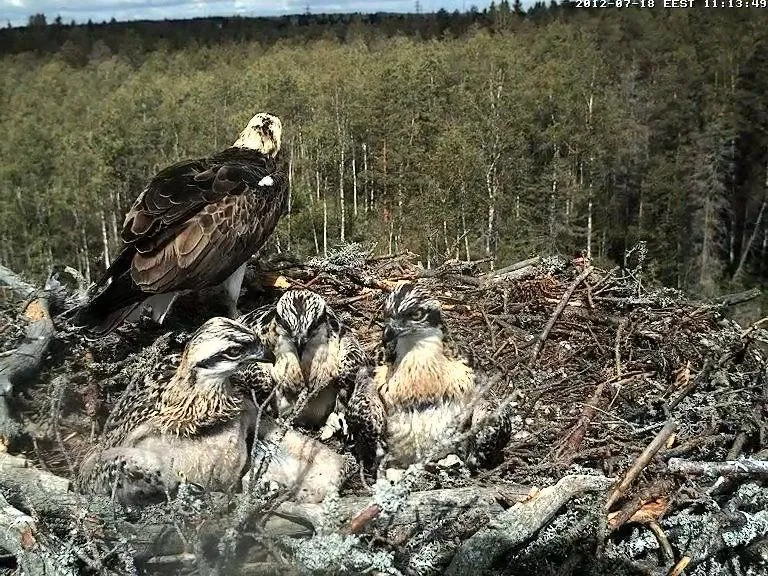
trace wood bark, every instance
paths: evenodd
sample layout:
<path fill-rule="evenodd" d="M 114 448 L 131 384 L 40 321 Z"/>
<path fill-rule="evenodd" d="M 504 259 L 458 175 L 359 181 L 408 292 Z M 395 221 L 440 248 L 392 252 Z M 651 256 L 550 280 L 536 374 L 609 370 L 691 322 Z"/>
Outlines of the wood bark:
<path fill-rule="evenodd" d="M 42 366 L 43 360 L 53 338 L 55 330 L 50 314 L 47 291 L 40 291 L 26 305 L 23 315 L 29 323 L 25 331 L 25 338 L 13 353 L 0 359 L 0 435 L 6 442 L 18 435 L 20 431 L 18 424 L 12 419 L 7 402 L 14 392 L 14 387 L 22 386 L 36 377 Z M 4 268 L 0 268 L 3 282 L 11 283 L 11 289 L 16 293 L 35 294 L 34 290 L 30 293 L 29 286 L 16 275 Z"/>
<path fill-rule="evenodd" d="M 501 513 L 487 526 L 481 529 L 464 542 L 448 567 L 447 576 L 471 576 L 488 573 L 495 562 L 505 554 L 534 536 L 536 532 L 549 522 L 559 510 L 573 497 L 584 492 L 606 490 L 610 485 L 612 480 L 599 476 L 574 475 L 562 478 L 556 485 L 545 488 L 528 500 L 518 503 L 511 508 Z"/>
<path fill-rule="evenodd" d="M 85 496 L 68 490 L 69 481 L 33 468 L 22 458 L 0 455 L 0 490 L 10 506 L 39 516 L 66 520 L 86 516 L 90 525 L 102 527 L 98 530 L 107 541 L 116 541 L 123 535 L 136 552 L 136 558 L 142 562 L 154 557 L 168 557 L 189 552 L 188 547 L 175 527 L 166 523 L 152 524 L 131 522 L 121 515 L 109 498 L 91 495 Z M 441 522 L 459 521 L 469 512 L 482 512 L 492 517 L 503 513 L 502 502 L 508 505 L 523 501 L 531 491 L 531 487 L 511 484 L 494 485 L 412 492 L 400 508 L 387 511 L 386 517 L 380 520 L 373 516 L 355 532 L 361 534 L 398 533 Z M 317 528 L 326 525 L 327 508 L 322 504 L 302 504 L 283 502 L 266 521 L 261 518 L 264 534 L 271 536 L 309 537 Z M 347 526 L 373 503 L 368 497 L 342 497 L 337 504 L 338 516 L 343 526 Z M 198 525 L 198 533 L 203 539 L 213 543 L 232 524 L 230 519 L 212 517 Z M 213 506 L 225 509 L 230 498 L 226 495 L 215 493 L 210 495 Z"/>

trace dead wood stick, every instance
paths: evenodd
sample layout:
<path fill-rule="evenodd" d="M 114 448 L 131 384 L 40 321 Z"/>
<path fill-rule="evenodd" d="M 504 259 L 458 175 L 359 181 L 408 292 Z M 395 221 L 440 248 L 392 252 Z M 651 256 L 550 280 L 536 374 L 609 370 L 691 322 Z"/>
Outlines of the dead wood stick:
<path fill-rule="evenodd" d="M 714 364 L 711 359 L 707 359 L 704 366 L 701 371 L 697 374 L 695 378 L 691 379 L 682 391 L 672 400 L 668 404 L 670 411 L 677 407 L 677 405 L 697 387 L 699 383 L 709 377 L 714 367 Z"/>
<path fill-rule="evenodd" d="M 667 576 L 680 576 L 691 561 L 691 556 L 683 556 L 669 572 Z"/>
<path fill-rule="evenodd" d="M 439 269 L 419 269 L 416 275 L 417 278 L 433 278 L 440 277 L 452 279 L 461 283 L 468 284 L 472 286 L 479 287 L 484 283 L 476 277 L 458 273 L 443 269 L 437 268 Z"/>
<path fill-rule="evenodd" d="M 607 288 L 602 288 L 603 285 L 614 276 L 615 273 L 621 269 L 618 265 L 610 270 L 591 287 L 593 296 L 597 295 Z"/>
<path fill-rule="evenodd" d="M 485 527 L 481 529 L 463 543 L 446 571 L 447 576 L 467 576 L 487 573 L 493 564 L 502 556 L 517 546 L 527 541 L 553 518 L 557 512 L 561 508 L 573 497 L 583 492 L 606 490 L 613 480 L 601 476 L 573 475 L 562 478 L 556 485 L 545 488 L 527 501 L 516 504 L 511 508 L 501 513 Z"/>
<path fill-rule="evenodd" d="M 4 266 L 0 265 L 0 284 L 8 286 L 15 297 L 21 300 L 27 300 L 33 295 L 36 290 L 36 288 L 22 279 L 19 275 Z"/>
<path fill-rule="evenodd" d="M 709 436 L 702 436 L 694 438 L 666 451 L 664 458 L 667 459 L 675 457 L 679 457 L 689 453 L 700 447 L 710 444 L 717 444 L 723 442 L 732 440 L 734 436 L 726 434 L 717 434 Z"/>
<path fill-rule="evenodd" d="M 761 292 L 759 288 L 753 288 L 748 290 L 736 293 L 727 294 L 712 298 L 712 302 L 726 306 L 730 306 L 752 300 L 760 296 Z"/>
<path fill-rule="evenodd" d="M 371 521 L 378 517 L 381 512 L 381 507 L 377 504 L 371 504 L 351 520 L 346 530 L 347 533 L 352 534 L 359 534 L 365 526 Z"/>
<path fill-rule="evenodd" d="M 138 559 L 144 560 L 157 556 L 172 556 L 188 552 L 187 545 L 174 528 L 166 523 L 150 524 L 137 524 L 123 519 L 109 498 L 90 495 L 86 497 L 63 489 L 64 478 L 59 482 L 36 480 L 35 475 L 46 478 L 50 475 L 34 468 L 10 468 L 0 469 L 0 490 L 10 503 L 21 510 L 45 517 L 72 519 L 85 513 L 92 523 L 99 525 L 106 541 L 117 541 L 122 536 L 128 539 Z M 397 513 L 387 518 L 383 528 L 374 516 L 362 523 L 360 511 L 370 508 L 371 500 L 366 497 L 344 497 L 339 500 L 340 517 L 358 521 L 355 531 L 359 533 L 407 528 L 448 520 L 460 521 L 470 511 L 479 511 L 492 517 L 504 510 L 498 500 L 517 502 L 523 501 L 531 491 L 530 486 L 504 484 L 497 486 L 456 488 L 413 492 Z M 321 525 L 326 512 L 322 504 L 299 504 L 284 501 L 263 525 L 263 532 L 270 536 L 306 537 L 312 534 L 313 528 Z M 215 543 L 232 522 L 227 518 L 213 518 L 200 525 L 198 532 L 201 538 L 209 538 Z M 224 494 L 210 494 L 214 505 L 225 507 L 230 500 Z"/>
<path fill-rule="evenodd" d="M 584 281 L 592 272 L 593 268 L 590 266 L 585 269 L 570 285 L 562 297 L 559 303 L 542 332 L 538 336 L 530 357 L 529 366 L 533 366 L 539 354 L 544 343 L 558 318 L 566 306 L 573 293 L 580 283 Z"/>
<path fill-rule="evenodd" d="M 657 539 L 661 549 L 665 564 L 674 560 L 674 552 L 668 538 L 667 538 L 666 534 L 661 527 L 656 521 L 650 521 L 647 525 Z"/>
<path fill-rule="evenodd" d="M 740 460 L 716 462 L 694 461 L 685 460 L 680 458 L 671 458 L 668 463 L 668 470 L 674 474 L 716 477 L 720 476 L 731 477 L 768 478 L 768 461 L 748 458 Z"/>
<path fill-rule="evenodd" d="M 53 338 L 55 330 L 49 311 L 48 295 L 46 291 L 32 291 L 38 295 L 26 304 L 24 315 L 29 322 L 25 332 L 25 339 L 11 355 L 0 359 L 0 437 L 5 443 L 18 436 L 21 429 L 18 423 L 11 416 L 7 402 L 8 398 L 13 394 L 14 387 L 22 385 L 36 377 L 40 370 L 45 355 Z"/>
<path fill-rule="evenodd" d="M 603 392 L 606 382 L 604 381 L 598 385 L 588 403 L 584 405 L 582 414 L 577 422 L 556 454 L 556 458 L 566 465 L 569 465 L 578 451 L 581 444 L 593 417 Z"/>
<path fill-rule="evenodd" d="M 0 494 L 0 547 L 14 555 L 25 573 L 31 576 L 54 576 L 74 573 L 57 562 L 55 554 L 39 537 L 35 520 L 14 507 Z"/>
<path fill-rule="evenodd" d="M 746 443 L 747 437 L 744 432 L 740 432 L 735 439 L 731 448 L 726 456 L 726 460 L 736 460 L 741 454 Z"/>
<path fill-rule="evenodd" d="M 621 497 L 634 481 L 650 462 L 656 453 L 661 449 L 677 427 L 677 423 L 670 419 L 657 434 L 651 442 L 635 461 L 624 477 L 620 484 L 616 487 L 609 497 L 606 504 L 606 509 L 610 509 Z"/>
<path fill-rule="evenodd" d="M 33 467 L 29 461 L 25 458 L 11 455 L 6 453 L 0 453 L 0 480 L 6 475 L 10 475 L 25 483 L 36 482 L 44 491 L 63 493 L 68 491 L 70 486 L 70 480 Z M 4 486 L 0 483 L 0 489 Z"/>
<path fill-rule="evenodd" d="M 374 514 L 378 506 L 367 497 L 344 497 L 339 500 L 340 517 L 350 518 L 346 528 L 348 532 L 354 527 L 356 533 L 380 532 L 384 526 L 388 529 L 428 525 L 439 520 L 461 519 L 468 511 L 484 511 L 492 515 L 499 513 L 504 509 L 497 501 L 502 498 L 519 502 L 526 499 L 531 490 L 531 486 L 510 485 L 505 484 L 498 486 L 479 487 L 475 486 L 412 492 L 402 507 L 394 514 L 386 518 L 386 525 L 379 526 L 377 520 L 378 514 Z M 285 518 L 299 519 L 314 526 L 320 526 L 326 512 L 322 504 L 299 504 L 287 502 L 278 507 L 277 514 Z"/>
<path fill-rule="evenodd" d="M 529 267 L 535 266 L 540 260 L 540 256 L 536 256 L 522 261 L 517 262 L 488 273 L 483 277 L 486 279 L 498 278 L 507 274 L 513 272 Z"/>
<path fill-rule="evenodd" d="M 629 319 L 625 317 L 620 323 L 617 329 L 614 351 L 616 376 L 621 378 L 621 339 L 623 335 L 623 331 L 629 323 Z"/>

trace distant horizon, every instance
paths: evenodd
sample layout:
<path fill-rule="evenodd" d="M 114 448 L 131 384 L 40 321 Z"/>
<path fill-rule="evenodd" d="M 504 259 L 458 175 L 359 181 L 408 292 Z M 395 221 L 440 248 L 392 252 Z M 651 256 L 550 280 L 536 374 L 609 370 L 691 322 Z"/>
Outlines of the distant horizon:
<path fill-rule="evenodd" d="M 294 0 L 283 0 L 275 3 L 258 0 L 111 0 L 104 2 L 97 0 L 76 0 L 66 3 L 56 0 L 0 0 L 0 22 L 4 27 L 8 22 L 14 27 L 26 26 L 33 15 L 44 14 L 49 25 L 60 17 L 63 23 L 107 23 L 113 20 L 120 22 L 178 20 L 218 17 L 272 17 L 295 16 L 307 14 L 354 14 L 393 13 L 398 14 L 435 13 L 443 9 L 449 12 L 468 12 L 474 7 L 481 11 L 490 5 L 490 0 L 471 1 L 466 0 L 320 0 L 313 2 Z M 534 0 L 524 0 L 523 5 L 528 7 Z"/>

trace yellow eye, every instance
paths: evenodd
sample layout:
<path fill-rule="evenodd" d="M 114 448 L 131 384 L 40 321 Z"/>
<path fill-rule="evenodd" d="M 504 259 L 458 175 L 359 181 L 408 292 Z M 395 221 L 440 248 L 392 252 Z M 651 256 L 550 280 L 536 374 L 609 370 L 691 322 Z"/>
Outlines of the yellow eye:
<path fill-rule="evenodd" d="M 415 321 L 419 321 L 423 320 L 426 316 L 427 314 L 425 310 L 421 309 L 417 309 L 409 313 L 410 318 Z"/>

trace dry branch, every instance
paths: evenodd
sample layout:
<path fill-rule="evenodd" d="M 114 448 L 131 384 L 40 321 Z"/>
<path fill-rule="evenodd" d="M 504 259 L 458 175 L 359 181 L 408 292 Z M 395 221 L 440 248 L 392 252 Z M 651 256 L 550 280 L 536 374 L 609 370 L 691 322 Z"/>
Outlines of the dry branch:
<path fill-rule="evenodd" d="M 158 556 L 169 557 L 189 552 L 174 528 L 165 523 L 139 525 L 120 519 L 110 499 L 90 495 L 86 497 L 66 490 L 67 480 L 51 481 L 51 474 L 26 466 L 19 466 L 21 459 L 5 456 L 0 461 L 0 491 L 15 507 L 48 517 L 67 519 L 77 518 L 85 513 L 91 521 L 104 527 L 104 537 L 108 539 L 124 536 L 136 551 L 136 558 L 142 560 Z M 424 526 L 439 522 L 458 521 L 469 512 L 486 514 L 490 518 L 504 510 L 498 500 L 520 502 L 530 494 L 530 487 L 508 484 L 497 487 L 471 487 L 413 492 L 397 513 L 386 519 L 386 530 Z M 284 501 L 263 525 L 264 534 L 274 537 L 284 536 L 305 537 L 312 534 L 312 526 L 317 528 L 323 524 L 326 511 L 323 504 L 299 504 Z M 337 511 L 340 517 L 352 521 L 359 516 L 360 511 L 370 508 L 370 498 L 352 496 L 339 499 Z M 211 519 L 200 525 L 199 532 L 202 538 L 211 538 L 224 532 L 228 525 L 226 520 Z M 355 528 L 356 533 L 376 532 L 382 529 L 372 517 Z M 226 506 L 227 496 L 213 494 L 212 499 L 217 506 Z M 26 470 L 27 474 L 19 475 L 19 470 Z"/>
<path fill-rule="evenodd" d="M 25 574 L 32 576 L 54 576 L 73 575 L 71 571 L 64 568 L 56 561 L 55 554 L 45 544 L 39 536 L 35 519 L 13 507 L 5 498 L 0 495 L 0 547 L 14 555 L 17 559 Z"/>
<path fill-rule="evenodd" d="M 651 442 L 636 460 L 630 469 L 628 470 L 620 484 L 616 487 L 609 497 L 606 504 L 606 509 L 610 509 L 621 497 L 634 481 L 650 462 L 654 455 L 661 449 L 677 427 L 677 422 L 669 420 L 657 434 Z"/>
<path fill-rule="evenodd" d="M 610 486 L 611 480 L 601 476 L 574 475 L 562 478 L 556 485 L 545 488 L 529 500 L 519 503 L 498 515 L 491 523 L 464 542 L 445 573 L 449 576 L 467 576 L 487 573 L 496 560 L 530 538 L 553 518 L 557 511 L 573 497 L 583 492 L 604 490 Z"/>
<path fill-rule="evenodd" d="M 736 293 L 722 295 L 711 299 L 713 302 L 725 306 L 731 306 L 749 301 L 759 297 L 762 291 L 758 288 L 753 288 L 748 290 Z"/>
<path fill-rule="evenodd" d="M 38 292 L 37 297 L 27 303 L 23 315 L 29 322 L 25 332 L 24 341 L 9 355 L 0 359 L 0 436 L 7 441 L 17 436 L 19 432 L 19 426 L 12 417 L 8 408 L 8 399 L 13 393 L 15 386 L 23 385 L 36 377 L 42 367 L 43 359 L 49 347 L 54 335 L 54 326 L 50 316 L 47 292 Z M 35 294 L 35 289 L 30 293 L 26 284 L 15 284 L 12 288 L 28 294 Z M 3 272 L 11 272 L 4 268 Z M 12 280 L 5 277 L 5 281 Z"/>
<path fill-rule="evenodd" d="M 532 351 L 529 363 L 530 367 L 534 365 L 544 343 L 547 339 L 549 334 L 558 318 L 566 306 L 576 288 L 592 273 L 592 267 L 587 267 L 569 286 L 563 295 L 558 305 L 553 313 L 544 329 L 539 335 Z"/>
<path fill-rule="evenodd" d="M 8 287 L 16 298 L 22 300 L 26 300 L 32 296 L 36 290 L 36 288 L 25 281 L 17 274 L 11 270 L 1 265 L 0 266 L 0 284 Z"/>
<path fill-rule="evenodd" d="M 674 474 L 715 477 L 722 476 L 727 478 L 731 477 L 768 478 L 768 461 L 748 458 L 740 460 L 719 462 L 689 461 L 679 458 L 671 458 L 668 463 L 668 470 Z"/>
<path fill-rule="evenodd" d="M 559 461 L 565 465 L 569 465 L 578 451 L 597 408 L 605 386 L 606 382 L 602 381 L 597 387 L 590 400 L 583 408 L 582 414 L 557 453 L 556 456 Z"/>

